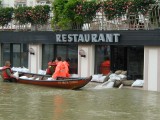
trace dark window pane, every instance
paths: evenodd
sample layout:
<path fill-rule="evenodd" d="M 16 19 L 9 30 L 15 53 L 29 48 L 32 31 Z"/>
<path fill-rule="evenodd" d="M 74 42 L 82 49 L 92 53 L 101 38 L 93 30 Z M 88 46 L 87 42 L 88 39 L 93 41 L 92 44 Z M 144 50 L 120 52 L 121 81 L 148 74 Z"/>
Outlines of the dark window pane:
<path fill-rule="evenodd" d="M 22 44 L 21 47 L 21 67 L 23 67 L 23 66 L 27 68 L 28 68 L 28 45 L 26 44 Z"/>
<path fill-rule="evenodd" d="M 75 74 L 79 73 L 78 72 L 78 46 L 72 46 L 74 45 L 70 46 L 72 45 L 68 46 L 68 56 L 66 57 L 70 58 L 71 62 L 70 60 L 70 73 Z"/>
<path fill-rule="evenodd" d="M 5 62 L 5 61 L 10 60 L 10 44 L 3 44 L 2 47 L 2 65 L 0 66 L 4 66 Z"/>
<path fill-rule="evenodd" d="M 105 59 L 106 57 L 110 57 L 110 46 L 104 45 L 98 45 L 96 46 L 95 47 L 95 73 L 98 74 L 102 74 L 100 68 L 102 62 L 106 60 Z"/>
<path fill-rule="evenodd" d="M 56 57 L 57 56 L 63 57 L 62 58 L 62 60 L 65 60 L 66 58 L 70 58 L 71 62 L 70 60 L 70 73 L 73 74 L 73 73 L 77 74 L 78 64 L 78 46 L 76 45 L 43 45 L 42 50 L 42 68 L 44 71 L 47 67 L 47 65 L 48 61 L 49 61 Z"/>
<path fill-rule="evenodd" d="M 128 72 L 128 79 L 143 79 L 143 72 L 144 56 L 144 48 L 142 47 L 138 47 L 134 46 L 136 47 L 129 47 L 128 50 L 128 58 L 127 56 L 128 60 L 127 59 L 128 63 L 127 70 Z"/>
<path fill-rule="evenodd" d="M 52 60 L 54 57 L 54 46 L 52 45 L 43 45 L 42 48 L 42 68 L 44 71 L 47 67 L 48 65 L 48 62 Z"/>
<path fill-rule="evenodd" d="M 70 63 L 70 73 L 73 74 L 77 74 L 78 72 L 78 46 L 76 45 L 57 45 L 56 55 L 62 57 L 62 60 L 66 60 L 64 59 L 69 58 L 71 60 Z"/>
<path fill-rule="evenodd" d="M 15 67 L 21 67 L 25 66 L 23 67 L 28 67 L 28 54 L 27 49 L 28 51 L 28 45 L 26 44 L 3 44 L 2 47 L 2 65 L 3 63 L 2 67 L 4 64 L 6 60 L 7 62 L 7 60 L 11 61 L 12 66 Z"/>
<path fill-rule="evenodd" d="M 15 67 L 20 67 L 21 65 L 20 57 L 21 59 L 20 52 L 20 44 L 13 44 L 13 57 L 12 66 Z"/>

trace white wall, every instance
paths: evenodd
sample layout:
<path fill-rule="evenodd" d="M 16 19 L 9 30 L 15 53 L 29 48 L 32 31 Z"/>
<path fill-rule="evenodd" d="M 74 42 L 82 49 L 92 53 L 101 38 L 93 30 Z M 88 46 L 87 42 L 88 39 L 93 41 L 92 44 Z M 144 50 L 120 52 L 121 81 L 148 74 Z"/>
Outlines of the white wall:
<path fill-rule="evenodd" d="M 87 77 L 94 74 L 94 64 L 95 60 L 94 56 L 95 46 L 91 45 L 79 45 L 78 47 L 78 51 L 81 50 L 81 49 L 85 51 L 86 55 L 86 57 L 81 57 L 78 53 L 78 75 L 82 77 Z"/>
<path fill-rule="evenodd" d="M 41 70 L 42 62 L 42 45 L 30 44 L 29 47 L 30 50 L 32 48 L 34 50 L 35 54 L 33 55 L 29 53 L 29 59 L 28 57 L 29 61 L 28 59 L 29 63 L 29 68 L 30 72 L 34 73 L 38 73 L 39 70 Z"/>
<path fill-rule="evenodd" d="M 29 6 L 36 6 L 36 0 L 27 0 L 26 5 Z"/>
<path fill-rule="evenodd" d="M 156 46 L 150 47 L 152 46 L 145 46 L 144 49 L 144 79 L 145 83 L 144 84 L 144 88 L 145 90 L 154 91 L 160 91 L 160 47 Z"/>
<path fill-rule="evenodd" d="M 14 0 L 2 0 L 2 5 L 3 3 L 4 7 L 14 7 Z"/>

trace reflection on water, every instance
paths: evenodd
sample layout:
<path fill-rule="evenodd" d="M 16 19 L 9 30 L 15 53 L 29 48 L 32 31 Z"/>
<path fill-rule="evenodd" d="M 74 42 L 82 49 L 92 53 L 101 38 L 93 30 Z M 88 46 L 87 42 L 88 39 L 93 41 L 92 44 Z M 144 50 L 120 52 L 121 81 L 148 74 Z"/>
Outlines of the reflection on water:
<path fill-rule="evenodd" d="M 57 89 L 45 87 L 29 85 L 20 84 L 12 83 L 4 83 L 0 81 L 0 120 L 158 120 L 160 117 L 160 92 L 151 92 L 138 90 L 122 89 L 110 89 L 96 90 L 89 86 L 84 87 L 82 90 L 76 90 L 78 91 L 71 90 Z"/>

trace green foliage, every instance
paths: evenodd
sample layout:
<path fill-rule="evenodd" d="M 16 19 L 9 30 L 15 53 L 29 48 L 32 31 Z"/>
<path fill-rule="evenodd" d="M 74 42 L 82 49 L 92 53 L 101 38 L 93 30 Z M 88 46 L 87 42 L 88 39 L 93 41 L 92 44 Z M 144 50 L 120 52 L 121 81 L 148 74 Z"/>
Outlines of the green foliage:
<path fill-rule="evenodd" d="M 113 18 L 121 16 L 126 13 L 126 9 L 125 4 L 126 0 L 108 0 L 102 3 L 102 7 L 107 18 L 108 19 L 113 19 Z"/>
<path fill-rule="evenodd" d="M 13 12 L 13 8 L 9 7 L 5 8 L 0 7 L 0 26 L 2 26 L 3 28 L 3 26 L 8 24 L 12 19 Z"/>
<path fill-rule="evenodd" d="M 18 21 L 19 21 L 20 24 L 25 24 L 30 22 L 31 21 L 32 7 L 19 7 L 15 9 L 14 12 L 14 19 Z"/>
<path fill-rule="evenodd" d="M 46 24 L 49 18 L 50 7 L 47 5 L 43 5 L 45 6 L 37 5 L 39 6 L 34 6 L 36 7 L 32 8 L 30 17 L 32 18 L 30 20 L 31 24 L 38 24 L 42 25 Z"/>
<path fill-rule="evenodd" d="M 68 27 L 67 23 L 71 23 L 70 22 L 67 18 L 65 18 L 63 13 L 65 5 L 68 1 L 69 0 L 54 0 L 53 5 L 52 3 L 53 9 L 53 13 L 54 15 L 52 19 L 52 28 L 58 27 L 59 28 L 68 29 Z"/>
<path fill-rule="evenodd" d="M 86 23 L 92 21 L 96 14 L 96 12 L 98 9 L 98 7 L 96 1 L 94 0 L 87 1 L 83 0 L 55 0 L 53 3 L 53 12 L 54 16 L 52 20 L 52 25 L 54 29 L 56 25 L 59 28 L 63 30 L 70 29 L 71 29 L 73 25 Z"/>
<path fill-rule="evenodd" d="M 125 4 L 127 5 L 129 14 L 137 14 L 139 12 L 143 13 L 141 14 L 146 14 L 147 13 L 149 9 L 149 5 L 152 4 L 156 3 L 155 2 L 155 0 L 130 0 Z"/>
<path fill-rule="evenodd" d="M 23 24 L 30 23 L 34 25 L 36 24 L 40 24 L 41 25 L 46 24 L 49 18 L 50 7 L 47 5 L 41 6 L 39 5 L 32 8 L 33 7 L 19 7 L 14 10 L 15 15 L 14 19 L 18 21 L 19 21 L 20 24 Z"/>
<path fill-rule="evenodd" d="M 104 10 L 104 12 L 107 18 L 110 19 L 115 19 L 113 18 L 121 16 L 127 13 L 128 14 L 138 14 L 139 12 L 144 15 L 146 14 L 149 9 L 149 5 L 152 4 L 156 3 L 155 2 L 155 0 L 107 0 L 102 3 L 101 4 Z"/>

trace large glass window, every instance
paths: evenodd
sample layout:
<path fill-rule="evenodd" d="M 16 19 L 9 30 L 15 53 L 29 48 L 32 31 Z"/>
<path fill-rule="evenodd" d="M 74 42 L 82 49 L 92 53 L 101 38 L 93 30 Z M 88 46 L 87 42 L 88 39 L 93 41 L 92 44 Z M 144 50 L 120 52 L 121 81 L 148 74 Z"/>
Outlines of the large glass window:
<path fill-rule="evenodd" d="M 13 57 L 12 55 L 13 60 L 12 63 L 14 66 L 15 67 L 21 66 L 20 63 L 21 65 L 21 61 L 20 57 L 21 59 L 20 55 L 21 51 L 20 50 L 20 44 L 13 44 Z"/>
<path fill-rule="evenodd" d="M 42 69 L 45 70 L 47 68 L 48 64 L 48 62 L 52 60 L 52 58 L 53 60 L 55 55 L 54 54 L 54 46 L 52 45 L 43 45 L 42 48 Z"/>
<path fill-rule="evenodd" d="M 116 70 L 127 70 L 127 47 L 123 46 L 111 46 L 111 68 L 114 73 Z"/>
<path fill-rule="evenodd" d="M 11 61 L 12 65 L 12 66 L 17 67 L 21 67 L 25 66 L 23 67 L 28 67 L 28 45 L 26 44 L 2 44 L 2 66 L 6 63 L 4 62 L 8 60 Z"/>
<path fill-rule="evenodd" d="M 102 74 L 101 68 L 101 64 L 106 60 L 106 57 L 109 57 L 110 60 L 110 46 L 104 45 L 96 45 L 95 50 L 95 73 L 98 74 Z"/>
<path fill-rule="evenodd" d="M 144 61 L 144 47 L 134 46 L 130 47 L 128 47 L 127 54 L 128 55 L 127 60 L 128 65 L 127 66 L 128 75 L 128 79 L 143 79 L 143 75 Z"/>
<path fill-rule="evenodd" d="M 70 73 L 73 74 L 73 73 L 77 74 L 78 60 L 78 46 L 76 45 L 43 45 L 42 50 L 43 48 L 42 53 L 43 53 L 42 56 L 42 69 L 44 69 L 44 71 L 47 67 L 48 60 L 49 61 L 53 59 L 57 56 L 63 57 L 62 58 L 62 60 L 66 60 L 64 59 L 69 58 L 71 60 L 70 63 Z"/>
<path fill-rule="evenodd" d="M 138 79 L 143 79 L 143 75 L 144 53 L 144 47 L 142 46 L 113 46 L 97 45 L 95 48 L 95 74 L 102 74 L 101 69 L 101 64 L 105 59 L 106 56 L 110 56 L 110 69 L 113 73 L 114 72 L 117 70 L 127 70 L 127 79 L 135 79 L 133 80 L 140 78 Z"/>
<path fill-rule="evenodd" d="M 1 62 L 2 65 L 0 66 L 4 66 L 6 60 L 10 60 L 10 52 L 11 54 L 10 50 L 11 52 L 10 48 L 10 44 L 3 44 L 2 47 L 2 64 Z"/>

